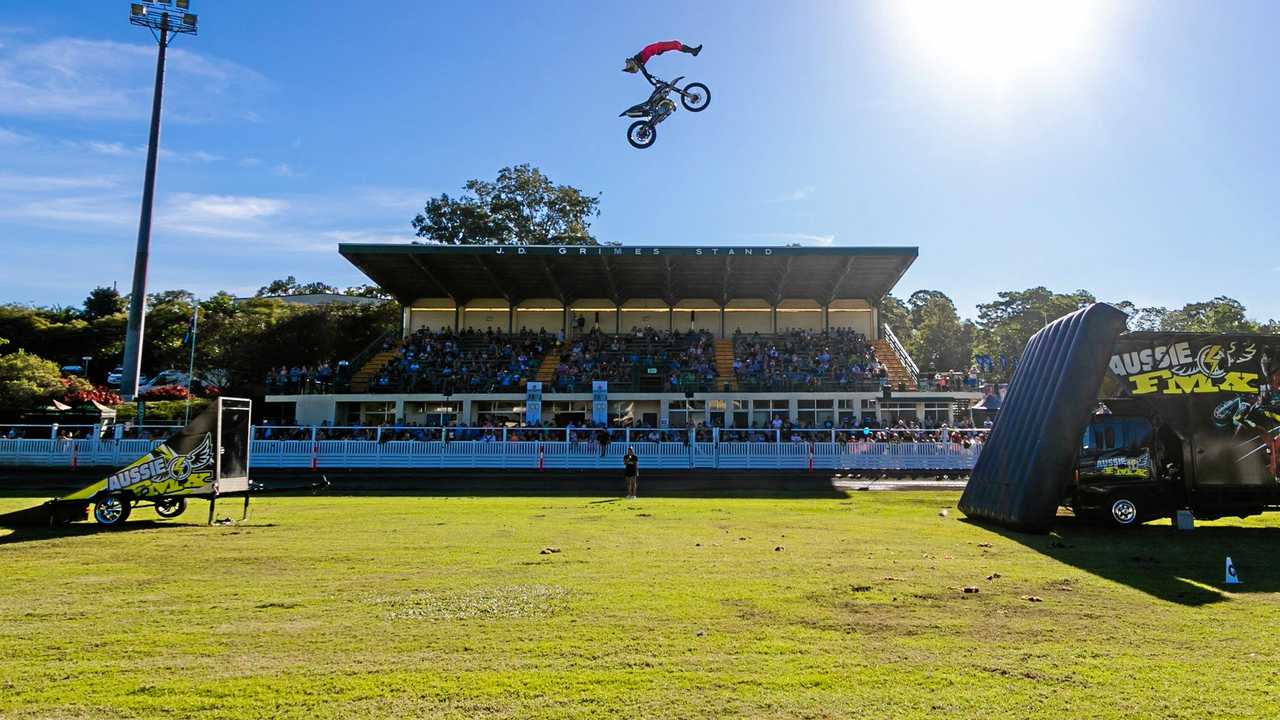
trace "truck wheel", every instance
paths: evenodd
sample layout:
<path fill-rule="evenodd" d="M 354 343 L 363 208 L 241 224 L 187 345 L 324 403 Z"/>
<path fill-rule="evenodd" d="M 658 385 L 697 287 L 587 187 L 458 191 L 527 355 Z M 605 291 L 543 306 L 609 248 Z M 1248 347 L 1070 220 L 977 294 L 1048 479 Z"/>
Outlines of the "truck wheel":
<path fill-rule="evenodd" d="M 1132 500 L 1124 497 L 1114 497 L 1110 505 L 1109 512 L 1110 523 L 1117 527 L 1130 527 L 1138 524 L 1138 518 L 1139 516 L 1137 504 Z"/>
<path fill-rule="evenodd" d="M 176 497 L 164 497 L 157 500 L 155 504 L 155 511 L 160 517 L 168 519 L 178 517 L 186 510 L 187 506 L 186 498 Z"/>
<path fill-rule="evenodd" d="M 127 520 L 131 511 L 131 503 L 124 496 L 113 494 L 105 497 L 95 503 L 94 510 L 94 517 L 99 524 L 110 527 L 119 526 Z"/>

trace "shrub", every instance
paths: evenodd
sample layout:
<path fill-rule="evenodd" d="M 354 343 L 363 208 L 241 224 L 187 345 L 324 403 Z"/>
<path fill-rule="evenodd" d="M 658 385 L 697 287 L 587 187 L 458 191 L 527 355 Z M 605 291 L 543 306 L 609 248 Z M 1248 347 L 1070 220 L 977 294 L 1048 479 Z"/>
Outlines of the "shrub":
<path fill-rule="evenodd" d="M 179 385 L 165 385 L 151 388 L 141 395 L 141 399 L 145 401 L 158 400 L 184 400 L 191 396 L 186 387 Z"/>

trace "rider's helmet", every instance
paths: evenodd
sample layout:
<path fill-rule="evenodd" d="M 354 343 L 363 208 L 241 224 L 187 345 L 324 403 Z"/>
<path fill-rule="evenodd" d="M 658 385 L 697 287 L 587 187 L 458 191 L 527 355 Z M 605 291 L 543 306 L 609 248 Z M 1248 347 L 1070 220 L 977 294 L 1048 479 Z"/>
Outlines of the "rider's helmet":
<path fill-rule="evenodd" d="M 624 65 L 623 72 L 634 73 L 639 72 L 640 68 L 640 63 L 634 56 L 626 58 Z"/>

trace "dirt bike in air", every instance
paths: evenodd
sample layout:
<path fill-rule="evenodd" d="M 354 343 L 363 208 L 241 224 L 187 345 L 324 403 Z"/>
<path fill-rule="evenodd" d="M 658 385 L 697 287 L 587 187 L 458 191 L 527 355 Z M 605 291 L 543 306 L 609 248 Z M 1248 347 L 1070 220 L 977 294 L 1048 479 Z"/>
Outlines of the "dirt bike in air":
<path fill-rule="evenodd" d="M 679 94 L 681 105 L 690 112 L 701 112 L 710 105 L 710 90 L 704 83 L 694 82 L 679 86 L 685 76 L 680 76 L 669 82 L 645 75 L 654 88 L 648 99 L 625 110 L 619 117 L 639 118 L 628 127 L 627 134 L 628 142 L 634 147 L 640 149 L 648 148 L 656 141 L 658 125 L 676 111 L 677 107 L 670 95 Z"/>

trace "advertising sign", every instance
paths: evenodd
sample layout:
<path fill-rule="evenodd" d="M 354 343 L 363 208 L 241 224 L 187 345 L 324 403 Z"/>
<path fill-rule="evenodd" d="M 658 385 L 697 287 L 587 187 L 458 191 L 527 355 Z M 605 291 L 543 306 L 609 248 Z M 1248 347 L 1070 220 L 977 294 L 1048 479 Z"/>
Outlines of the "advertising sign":
<path fill-rule="evenodd" d="M 527 425 L 540 425 L 542 421 L 542 383 L 537 381 L 529 381 L 526 386 L 525 421 Z"/>
<path fill-rule="evenodd" d="M 598 380 L 592 382 L 592 424 L 598 427 L 606 427 L 608 424 L 608 382 Z"/>
<path fill-rule="evenodd" d="M 1102 396 L 1127 398 L 1147 406 L 1159 419 L 1193 441 L 1198 485 L 1273 486 L 1280 478 L 1276 468 L 1280 445 L 1280 336 L 1176 333 L 1137 333 L 1119 337 L 1109 363 Z"/>

